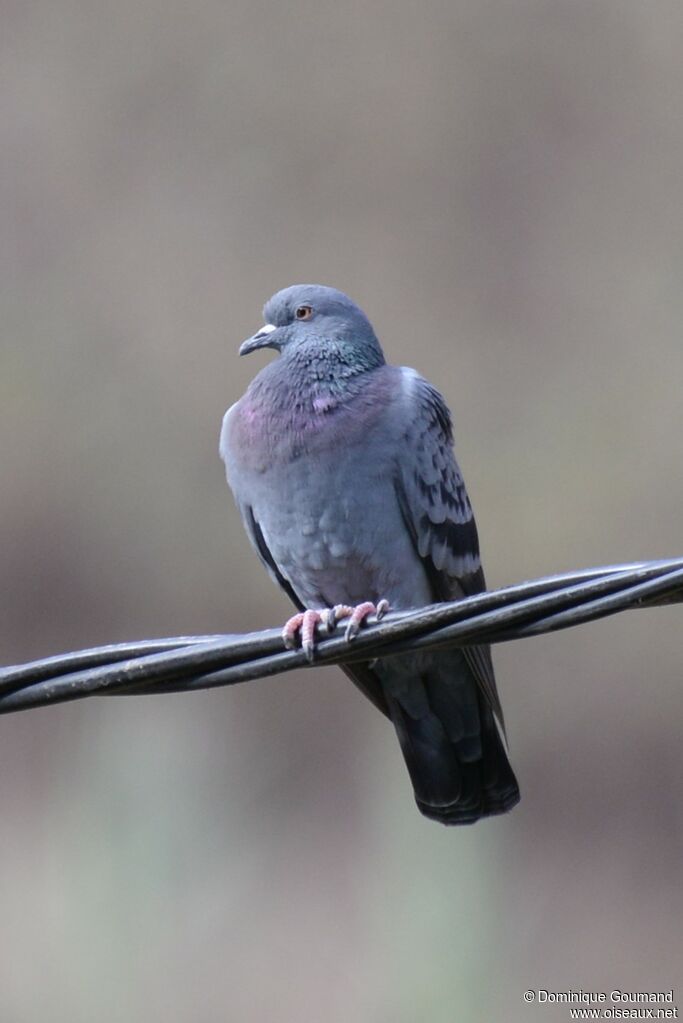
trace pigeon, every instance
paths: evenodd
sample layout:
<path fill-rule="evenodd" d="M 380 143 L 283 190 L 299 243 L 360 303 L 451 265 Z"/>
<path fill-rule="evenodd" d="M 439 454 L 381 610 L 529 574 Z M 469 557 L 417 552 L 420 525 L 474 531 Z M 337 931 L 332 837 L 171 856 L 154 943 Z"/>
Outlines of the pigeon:
<path fill-rule="evenodd" d="M 240 356 L 268 347 L 279 354 L 255 376 L 245 394 L 225 413 L 219 445 L 227 477 L 251 543 L 267 570 L 298 609 L 283 630 L 288 645 L 300 638 L 311 656 L 317 628 L 331 628 L 339 618 L 349 617 L 349 639 L 371 615 L 458 599 L 485 590 L 477 531 L 464 481 L 454 455 L 451 415 L 441 394 L 413 369 L 388 365 L 370 321 L 350 298 L 334 288 L 310 284 L 289 286 L 275 294 L 264 307 L 265 326 L 240 346 Z M 504 724 L 488 645 L 408 652 L 343 667 L 345 673 L 394 725 L 420 812 L 447 825 L 465 824 L 510 810 L 519 800 L 519 787 L 507 757 Z"/>

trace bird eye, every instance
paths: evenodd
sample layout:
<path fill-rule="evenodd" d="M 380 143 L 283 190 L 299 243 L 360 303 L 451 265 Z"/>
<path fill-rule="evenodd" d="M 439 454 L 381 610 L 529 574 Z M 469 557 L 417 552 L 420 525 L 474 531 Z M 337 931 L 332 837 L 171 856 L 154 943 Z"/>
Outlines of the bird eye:
<path fill-rule="evenodd" d="M 295 317 L 299 320 L 306 320 L 310 319 L 313 313 L 312 307 L 307 305 L 303 305 L 296 308 Z"/>

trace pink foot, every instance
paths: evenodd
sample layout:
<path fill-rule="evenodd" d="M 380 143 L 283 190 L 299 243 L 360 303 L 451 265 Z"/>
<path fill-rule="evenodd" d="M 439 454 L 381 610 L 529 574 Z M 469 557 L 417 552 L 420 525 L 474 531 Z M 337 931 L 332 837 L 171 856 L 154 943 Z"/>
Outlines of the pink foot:
<path fill-rule="evenodd" d="M 381 620 L 389 609 L 389 602 L 383 598 L 376 605 L 369 601 L 364 602 L 355 606 L 345 605 L 337 605 L 330 610 L 334 621 L 333 628 L 339 620 L 348 619 L 345 634 L 346 641 L 350 641 L 359 633 L 362 624 L 373 614 L 377 621 Z"/>
<path fill-rule="evenodd" d="M 288 649 L 294 649 L 297 645 L 297 636 L 300 636 L 301 646 L 309 662 L 314 658 L 316 630 L 321 629 L 329 634 L 335 629 L 337 622 L 349 618 L 345 633 L 346 640 L 351 641 L 358 633 L 363 623 L 373 614 L 378 622 L 389 609 L 389 602 L 383 598 L 376 605 L 370 601 L 364 602 L 354 607 L 349 605 L 340 604 L 328 609 L 318 610 L 309 609 L 294 615 L 286 622 L 282 632 L 283 642 Z"/>
<path fill-rule="evenodd" d="M 326 612 L 309 609 L 292 616 L 285 624 L 282 631 L 282 636 L 285 647 L 293 650 L 297 645 L 297 637 L 300 637 L 302 648 L 308 660 L 312 662 L 315 648 L 315 632 L 317 627 L 326 625 Z"/>

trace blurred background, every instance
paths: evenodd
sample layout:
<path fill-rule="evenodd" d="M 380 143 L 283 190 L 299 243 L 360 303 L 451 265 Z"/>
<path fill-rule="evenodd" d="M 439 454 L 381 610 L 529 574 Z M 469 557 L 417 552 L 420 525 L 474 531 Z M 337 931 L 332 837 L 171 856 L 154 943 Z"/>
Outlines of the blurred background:
<path fill-rule="evenodd" d="M 476 510 L 490 587 L 590 565 L 680 555 L 683 494 L 682 6 L 662 0 L 438 0 L 340 4 L 251 0 L 6 3 L 2 12 L 2 343 L 0 351 L 0 664 L 117 640 L 267 627 L 290 612 L 249 548 L 216 456 L 220 417 L 270 355 L 237 360 L 237 345 L 260 325 L 263 301 L 289 283 L 315 281 L 344 289 L 368 312 L 392 362 L 413 365 L 440 386 L 454 411 L 458 452 Z M 666 990 L 681 982 L 683 794 L 681 607 L 629 613 L 561 634 L 496 648 L 496 666 L 523 803 L 510 816 L 451 831 L 419 817 L 393 730 L 336 669 L 312 670 L 207 694 L 92 700 L 0 719 L 0 1017 L 8 1022 L 317 1020 L 391 1023 L 568 1019 L 568 1009 L 525 1005 L 525 989 Z"/>

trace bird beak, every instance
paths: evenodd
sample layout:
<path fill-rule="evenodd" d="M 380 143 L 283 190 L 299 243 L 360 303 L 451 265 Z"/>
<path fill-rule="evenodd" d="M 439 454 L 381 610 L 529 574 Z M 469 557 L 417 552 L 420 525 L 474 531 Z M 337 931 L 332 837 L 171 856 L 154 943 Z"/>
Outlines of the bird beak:
<path fill-rule="evenodd" d="M 239 349 L 239 355 L 242 356 L 262 348 L 279 348 L 278 343 L 272 335 L 277 329 L 275 325 L 271 324 L 266 324 L 255 334 L 243 342 Z"/>

